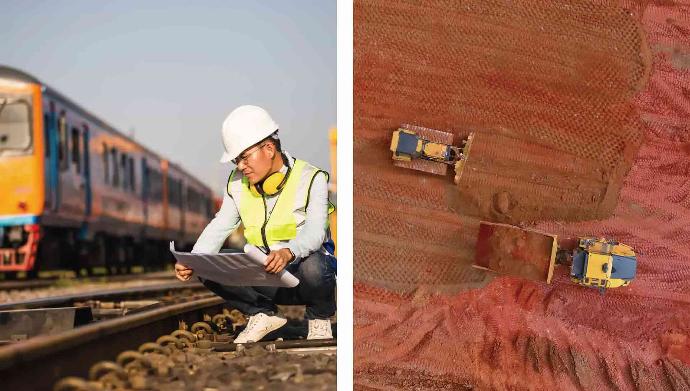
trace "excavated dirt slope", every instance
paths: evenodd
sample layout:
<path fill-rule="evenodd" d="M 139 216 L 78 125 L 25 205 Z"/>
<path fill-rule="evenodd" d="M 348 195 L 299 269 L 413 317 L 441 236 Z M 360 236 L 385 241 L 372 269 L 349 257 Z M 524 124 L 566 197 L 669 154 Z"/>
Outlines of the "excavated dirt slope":
<path fill-rule="evenodd" d="M 690 389 L 690 87 L 690 4 L 684 2 L 518 1 L 513 0 L 405 2 L 356 1 L 354 17 L 355 124 L 355 382 L 359 388 L 482 389 Z M 471 268 L 479 220 L 516 224 L 564 236 L 598 235 L 614 238 L 634 247 L 639 253 L 638 276 L 631 286 L 603 294 L 570 283 L 565 269 L 557 268 L 552 285 L 509 277 L 493 277 Z M 388 148 L 390 132 L 403 122 L 450 131 L 458 140 L 474 130 L 477 136 L 460 184 L 454 185 L 451 177 L 432 176 L 391 166 Z"/>

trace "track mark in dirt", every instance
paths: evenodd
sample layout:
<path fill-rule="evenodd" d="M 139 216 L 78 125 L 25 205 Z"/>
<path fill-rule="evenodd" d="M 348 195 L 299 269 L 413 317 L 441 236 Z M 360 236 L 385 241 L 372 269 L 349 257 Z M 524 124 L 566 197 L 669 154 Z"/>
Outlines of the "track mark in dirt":
<path fill-rule="evenodd" d="M 570 365 L 571 361 L 568 359 L 569 357 L 564 356 L 563 352 L 554 342 L 550 341 L 548 344 L 547 355 L 549 365 L 552 370 L 557 374 L 565 374 L 570 375 L 573 371 L 572 367 L 575 365 Z"/>
<path fill-rule="evenodd" d="M 630 374 L 634 385 L 638 391 L 648 391 L 660 390 L 657 386 L 658 384 L 651 373 L 647 366 L 643 363 L 639 361 L 634 361 L 630 363 Z"/>
<path fill-rule="evenodd" d="M 683 366 L 681 362 L 677 360 L 667 358 L 663 358 L 661 361 L 666 376 L 666 380 L 670 383 L 674 390 L 686 390 L 690 389 L 690 368 Z"/>
<path fill-rule="evenodd" d="M 617 359 L 614 352 L 610 356 L 606 356 L 600 353 L 598 355 L 598 363 L 599 367 L 603 369 L 604 380 L 606 381 L 608 386 L 613 390 L 617 391 L 622 389 L 619 385 L 619 375 L 621 372 L 617 364 Z"/>
<path fill-rule="evenodd" d="M 506 349 L 505 344 L 503 340 L 499 338 L 494 338 L 490 337 L 490 341 L 487 343 L 485 343 L 485 348 L 483 351 L 483 356 L 484 360 L 491 368 L 496 369 L 501 368 L 502 364 L 500 360 Z"/>
<path fill-rule="evenodd" d="M 516 302 L 524 309 L 528 311 L 532 310 L 534 305 L 541 302 L 540 297 L 540 293 L 536 287 L 528 282 L 525 282 L 518 286 L 516 294 Z"/>
<path fill-rule="evenodd" d="M 458 380 L 450 378 L 443 379 L 413 369 L 397 370 L 375 365 L 371 365 L 369 370 L 356 371 L 354 376 L 355 380 L 354 390 L 358 390 L 409 389 L 413 388 L 420 391 L 453 390 L 473 390 L 477 389 L 474 383 L 468 380 Z"/>
<path fill-rule="evenodd" d="M 542 368 L 547 369 L 543 366 L 545 362 L 545 347 L 543 344 L 543 339 L 539 338 L 535 336 L 530 336 L 527 340 L 526 353 L 528 361 L 532 364 L 532 368 L 537 372 L 542 372 Z"/>
<path fill-rule="evenodd" d="M 590 365 L 587 355 L 571 347 L 570 352 L 574 366 L 574 372 L 581 389 L 586 390 L 594 389 L 597 385 L 597 380 L 593 373 L 595 368 Z"/>

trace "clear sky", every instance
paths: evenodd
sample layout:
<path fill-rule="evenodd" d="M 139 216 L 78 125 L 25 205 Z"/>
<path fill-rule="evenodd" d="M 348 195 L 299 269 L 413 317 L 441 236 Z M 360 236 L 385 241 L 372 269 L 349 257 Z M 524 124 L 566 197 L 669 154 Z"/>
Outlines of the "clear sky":
<path fill-rule="evenodd" d="M 283 146 L 294 155 L 329 171 L 328 129 L 336 125 L 336 1 L 176 1 L 94 1 L 90 0 L 22 1 L 0 0 L 0 63 L 26 71 L 67 96 L 125 134 L 133 134 L 137 141 L 177 163 L 212 187 L 220 195 L 232 165 L 218 163 L 223 151 L 220 131 L 225 115 L 241 104 L 253 104 L 265 107 L 280 126 Z"/>

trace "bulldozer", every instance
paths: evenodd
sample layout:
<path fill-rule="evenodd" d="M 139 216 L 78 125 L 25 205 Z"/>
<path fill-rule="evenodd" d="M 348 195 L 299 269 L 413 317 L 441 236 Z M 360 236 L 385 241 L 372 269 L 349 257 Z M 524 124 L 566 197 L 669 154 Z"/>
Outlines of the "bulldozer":
<path fill-rule="evenodd" d="M 470 133 L 466 139 L 461 140 L 461 147 L 453 145 L 454 134 L 438 130 L 414 125 L 404 124 L 392 133 L 390 149 L 393 153 L 392 157 L 394 165 L 438 175 L 446 175 L 449 166 L 455 166 L 456 177 L 461 174 L 471 148 L 474 133 Z"/>
<path fill-rule="evenodd" d="M 560 239 L 555 235 L 501 223 L 480 222 L 473 267 L 497 273 L 516 276 L 551 283 L 555 267 L 565 265 L 569 267 L 571 281 L 580 285 L 597 289 L 603 293 L 606 289 L 627 286 L 636 277 L 637 259 L 634 250 L 629 246 L 607 238 L 588 237 Z"/>

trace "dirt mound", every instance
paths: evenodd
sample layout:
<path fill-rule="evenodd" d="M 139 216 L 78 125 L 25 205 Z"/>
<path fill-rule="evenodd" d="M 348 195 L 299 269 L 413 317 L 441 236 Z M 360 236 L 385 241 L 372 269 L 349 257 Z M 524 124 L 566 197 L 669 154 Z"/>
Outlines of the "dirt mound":
<path fill-rule="evenodd" d="M 657 334 L 670 325 L 680 326 L 678 314 L 688 309 L 685 303 L 607 293 L 607 302 L 591 305 L 599 293 L 570 285 L 566 281 L 550 286 L 507 277 L 495 280 L 485 288 L 450 296 L 438 296 L 417 304 L 402 296 L 394 298 L 389 293 L 358 285 L 355 303 L 356 383 L 393 386 L 413 383 L 416 378 L 441 379 L 446 383 L 463 384 L 480 389 L 527 389 L 538 390 L 567 389 L 682 389 L 689 386 L 690 363 L 675 354 L 665 355 L 660 340 L 675 339 L 675 344 L 688 342 L 677 335 Z M 386 306 L 381 303 L 381 296 L 387 297 Z M 392 373 L 397 376 L 379 376 Z"/>
<path fill-rule="evenodd" d="M 355 2 L 355 250 L 355 366 L 357 387 L 513 389 L 595 389 L 690 390 L 690 142 L 690 38 L 690 5 L 677 2 L 479 2 L 439 1 L 423 3 L 359 1 Z M 569 283 L 566 270 L 557 270 L 552 285 L 504 277 L 494 279 L 471 268 L 479 219 L 517 224 L 564 236 L 609 236 L 632 246 L 639 253 L 638 276 L 631 286 L 604 294 Z M 388 147 L 390 132 L 405 122 L 451 131 L 459 138 L 474 130 L 478 135 L 459 187 L 449 177 L 429 176 L 392 167 Z M 436 291 L 453 292 L 444 296 L 432 296 Z"/>

